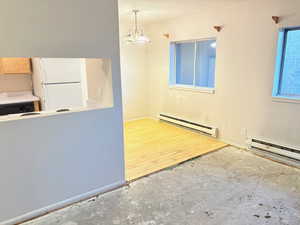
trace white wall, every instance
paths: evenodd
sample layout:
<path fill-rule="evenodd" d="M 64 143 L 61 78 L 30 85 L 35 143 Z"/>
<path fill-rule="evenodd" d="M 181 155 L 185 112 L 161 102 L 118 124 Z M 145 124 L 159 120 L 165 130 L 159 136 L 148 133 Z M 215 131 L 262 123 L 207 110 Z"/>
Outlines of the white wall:
<path fill-rule="evenodd" d="M 148 100 L 149 96 L 149 78 L 146 74 L 147 70 L 147 54 L 146 50 L 147 46 L 143 45 L 137 45 L 127 44 L 124 40 L 125 35 L 127 34 L 130 28 L 132 28 L 132 24 L 128 21 L 121 19 L 120 28 L 120 34 L 121 68 L 122 85 L 123 93 L 124 117 L 125 120 L 129 120 L 149 116 L 149 112 L 150 108 Z"/>
<path fill-rule="evenodd" d="M 114 107 L 107 109 L 64 114 L 46 117 L 9 121 L 0 123 L 0 175 L 1 179 L 0 206 L 0 224 L 12 219 L 8 224 L 33 216 L 89 195 L 121 185 L 124 181 L 123 135 L 121 89 L 119 54 L 118 19 L 117 0 L 92 0 L 88 1 L 76 0 L 45 0 L 41 1 L 31 0 L 24 1 L 14 0 L 3 0 L 0 4 L 2 11 L 0 17 L 1 36 L 0 41 L 1 57 L 77 57 L 112 58 L 112 67 Z M 35 212 L 24 217 L 18 217 L 30 212 Z"/>
<path fill-rule="evenodd" d="M 232 143 L 243 146 L 245 145 L 245 128 L 249 137 L 264 137 L 283 144 L 300 146 L 299 132 L 300 128 L 300 104 L 274 102 L 271 97 L 275 64 L 277 37 L 279 26 L 286 26 L 300 26 L 300 2 L 296 0 L 268 0 L 264 1 L 258 0 L 254 0 L 238 4 L 230 8 L 213 8 L 205 10 L 199 15 L 190 15 L 172 20 L 150 25 L 146 29 L 152 39 L 152 43 L 148 49 L 148 66 L 145 72 L 145 76 L 150 77 L 150 90 L 155 90 L 150 94 L 151 110 L 151 115 L 155 116 L 161 112 L 173 114 L 195 121 L 213 125 L 220 129 L 220 138 Z M 216 86 L 216 94 L 211 94 L 171 90 L 168 87 L 169 61 L 169 42 L 192 39 L 197 39 L 217 36 Z M 272 21 L 271 16 L 282 16 L 282 23 L 278 26 Z M 224 25 L 224 29 L 218 34 L 212 27 L 216 25 Z M 162 33 L 170 33 L 171 39 L 167 40 Z"/>
<path fill-rule="evenodd" d="M 111 67 L 111 60 L 107 59 L 86 59 L 86 74 L 84 74 L 86 77 L 87 89 L 88 107 L 99 106 L 103 108 L 105 107 L 109 107 L 113 106 L 112 86 Z"/>

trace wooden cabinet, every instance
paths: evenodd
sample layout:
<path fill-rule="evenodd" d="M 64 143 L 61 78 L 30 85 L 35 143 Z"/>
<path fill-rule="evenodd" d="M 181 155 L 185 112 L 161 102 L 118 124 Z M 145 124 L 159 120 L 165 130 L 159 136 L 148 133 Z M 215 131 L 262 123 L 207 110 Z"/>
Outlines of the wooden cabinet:
<path fill-rule="evenodd" d="M 0 74 L 32 74 L 31 61 L 31 59 L 29 58 L 0 58 Z"/>

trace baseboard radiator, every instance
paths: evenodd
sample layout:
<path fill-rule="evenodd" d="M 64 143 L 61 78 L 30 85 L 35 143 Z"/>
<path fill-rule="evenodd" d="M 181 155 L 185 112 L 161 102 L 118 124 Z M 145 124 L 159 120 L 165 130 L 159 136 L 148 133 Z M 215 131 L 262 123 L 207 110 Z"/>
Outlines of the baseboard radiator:
<path fill-rule="evenodd" d="M 217 128 L 212 127 L 205 125 L 193 122 L 179 118 L 172 116 L 164 114 L 160 114 L 159 117 L 160 120 L 166 121 L 182 126 L 196 130 L 204 133 L 213 137 L 217 137 Z"/>
<path fill-rule="evenodd" d="M 291 159 L 295 160 L 300 161 L 300 149 L 292 148 L 293 147 L 288 147 L 273 143 L 257 139 L 253 138 L 254 139 L 250 139 L 248 143 L 249 147 L 249 149 L 255 149 L 268 153 L 268 152 L 273 154 L 274 155 L 282 156 Z"/>

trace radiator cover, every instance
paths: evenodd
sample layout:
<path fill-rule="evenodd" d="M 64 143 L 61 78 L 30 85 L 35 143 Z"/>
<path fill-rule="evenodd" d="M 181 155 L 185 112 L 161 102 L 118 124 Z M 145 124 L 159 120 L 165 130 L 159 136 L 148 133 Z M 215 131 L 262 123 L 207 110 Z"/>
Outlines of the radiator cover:
<path fill-rule="evenodd" d="M 278 144 L 268 141 L 260 140 L 262 139 L 253 138 L 248 141 L 248 143 L 249 149 L 253 149 L 252 148 L 267 152 L 281 156 L 282 156 L 295 160 L 299 160 L 300 162 L 300 149 L 294 148 L 292 147 L 288 147 Z"/>
<path fill-rule="evenodd" d="M 209 135 L 213 137 L 217 137 L 217 128 L 202 124 L 197 123 L 180 118 L 173 116 L 165 114 L 161 114 L 157 117 L 161 120 L 167 121 L 175 124 L 179 125 L 196 130 L 204 133 Z"/>

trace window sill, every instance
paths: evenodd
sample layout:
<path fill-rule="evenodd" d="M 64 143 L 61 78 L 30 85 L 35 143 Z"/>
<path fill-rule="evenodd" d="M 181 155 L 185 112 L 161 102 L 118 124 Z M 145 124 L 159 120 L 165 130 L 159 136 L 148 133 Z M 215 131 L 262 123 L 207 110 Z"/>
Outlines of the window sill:
<path fill-rule="evenodd" d="M 274 102 L 282 102 L 289 103 L 300 104 L 300 98 L 296 98 L 281 96 L 274 96 L 272 97 Z"/>
<path fill-rule="evenodd" d="M 213 94 L 215 93 L 215 89 L 213 88 L 196 87 L 191 86 L 179 85 L 172 85 L 168 87 L 170 88 L 169 89 L 185 91 L 196 92 L 204 93 Z"/>

